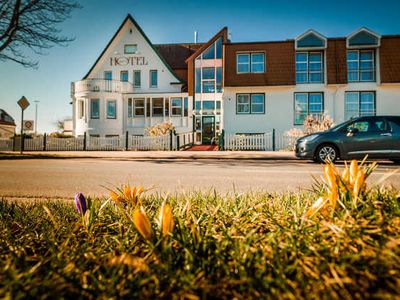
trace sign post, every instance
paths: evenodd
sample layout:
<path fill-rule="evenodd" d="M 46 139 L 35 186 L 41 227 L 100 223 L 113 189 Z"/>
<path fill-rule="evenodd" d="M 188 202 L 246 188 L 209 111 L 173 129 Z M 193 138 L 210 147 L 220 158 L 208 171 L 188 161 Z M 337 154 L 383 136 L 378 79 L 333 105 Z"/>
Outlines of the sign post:
<path fill-rule="evenodd" d="M 22 96 L 20 100 L 17 102 L 18 104 L 21 108 L 21 126 L 20 143 L 20 152 L 22 155 L 23 149 L 24 144 L 23 146 L 24 141 L 23 136 L 23 130 L 24 124 L 23 120 L 24 116 L 24 110 L 30 105 L 29 101 L 24 97 L 26 96 Z"/>

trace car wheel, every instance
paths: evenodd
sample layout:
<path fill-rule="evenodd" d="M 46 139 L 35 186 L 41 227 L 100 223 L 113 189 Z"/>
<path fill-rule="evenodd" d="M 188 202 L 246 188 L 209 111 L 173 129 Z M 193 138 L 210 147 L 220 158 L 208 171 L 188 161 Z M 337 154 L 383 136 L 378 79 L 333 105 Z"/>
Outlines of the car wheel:
<path fill-rule="evenodd" d="M 324 145 L 319 146 L 316 152 L 316 160 L 319 162 L 324 162 L 327 160 L 334 162 L 338 157 L 338 150 L 332 145 L 328 144 L 324 144 Z"/>

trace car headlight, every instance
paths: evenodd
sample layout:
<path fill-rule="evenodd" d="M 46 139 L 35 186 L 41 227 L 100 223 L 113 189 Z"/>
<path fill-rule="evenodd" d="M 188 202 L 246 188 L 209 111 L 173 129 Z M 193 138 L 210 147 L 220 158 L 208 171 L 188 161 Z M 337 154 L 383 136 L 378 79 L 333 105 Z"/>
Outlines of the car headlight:
<path fill-rule="evenodd" d="M 310 142 L 314 140 L 318 137 L 318 134 L 313 134 L 311 135 L 310 135 L 306 137 L 305 136 L 302 140 L 307 143 L 308 142 Z"/>

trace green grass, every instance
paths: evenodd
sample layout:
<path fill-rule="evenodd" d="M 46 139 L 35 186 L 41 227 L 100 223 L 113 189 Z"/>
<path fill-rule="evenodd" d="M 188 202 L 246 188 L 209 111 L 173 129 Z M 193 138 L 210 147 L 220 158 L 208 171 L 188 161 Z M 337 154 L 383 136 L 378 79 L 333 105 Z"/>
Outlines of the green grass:
<path fill-rule="evenodd" d="M 84 222 L 75 209 L 73 201 L 23 202 L 0 201 L 0 297 L 9 299 L 32 298 L 52 299 L 57 298 L 77 299 L 82 298 L 133 298 L 214 299 L 219 298 L 340 299 L 391 299 L 400 296 L 400 195 L 394 190 L 373 190 L 367 194 L 357 209 L 348 212 L 338 211 L 329 219 L 318 217 L 312 220 L 302 220 L 303 213 L 318 197 L 318 193 L 290 194 L 236 194 L 226 195 L 193 193 L 176 195 L 168 198 L 173 208 L 175 227 L 171 236 L 163 240 L 159 236 L 155 220 L 165 196 L 144 196 L 143 204 L 156 234 L 150 243 L 140 236 L 131 220 L 134 208 L 117 206 L 110 202 L 100 209 L 106 199 L 92 199 L 90 205 L 90 221 Z"/>

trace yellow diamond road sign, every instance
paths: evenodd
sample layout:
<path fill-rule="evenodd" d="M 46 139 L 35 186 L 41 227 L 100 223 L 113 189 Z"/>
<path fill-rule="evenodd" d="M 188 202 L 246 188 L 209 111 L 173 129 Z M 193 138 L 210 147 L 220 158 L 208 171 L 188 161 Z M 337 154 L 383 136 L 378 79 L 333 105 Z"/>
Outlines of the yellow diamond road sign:
<path fill-rule="evenodd" d="M 23 96 L 22 96 L 20 100 L 17 102 L 19 106 L 20 106 L 22 110 L 25 110 L 30 104 L 28 100 Z"/>

